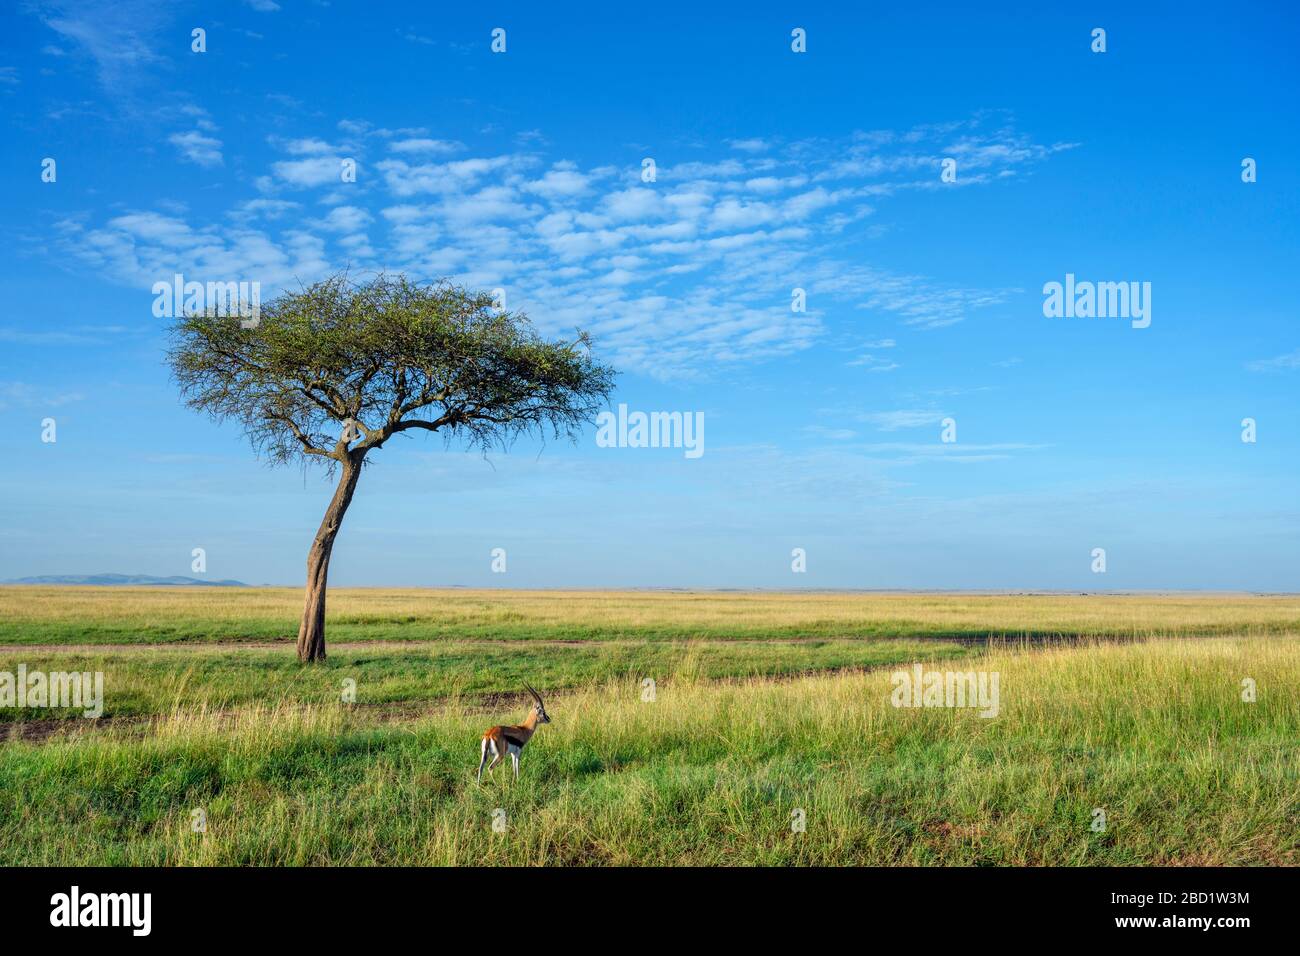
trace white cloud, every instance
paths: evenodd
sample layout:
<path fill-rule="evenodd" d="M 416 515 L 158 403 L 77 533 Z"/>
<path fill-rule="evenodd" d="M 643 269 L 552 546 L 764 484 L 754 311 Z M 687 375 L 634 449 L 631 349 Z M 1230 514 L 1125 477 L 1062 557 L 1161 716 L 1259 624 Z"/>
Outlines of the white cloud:
<path fill-rule="evenodd" d="M 746 181 L 744 185 L 747 190 L 767 194 L 776 193 L 787 189 L 800 188 L 808 182 L 807 177 L 803 175 L 795 175 L 787 177 L 767 176 L 755 177 Z"/>
<path fill-rule="evenodd" d="M 1265 371 L 1300 368 L 1300 349 L 1268 359 L 1252 361 L 1246 366 L 1252 371 Z"/>
<path fill-rule="evenodd" d="M 484 176 L 509 168 L 527 165 L 529 161 L 520 157 L 501 156 L 497 157 L 461 160 L 440 164 L 411 165 L 402 160 L 385 160 L 376 164 L 376 169 L 384 174 L 386 186 L 396 195 L 402 197 L 423 193 L 455 194 L 471 187 Z"/>
<path fill-rule="evenodd" d="M 131 99 L 151 75 L 147 67 L 163 59 L 153 52 L 157 45 L 157 35 L 167 27 L 169 8 L 150 0 L 68 0 L 59 4 L 50 4 L 43 15 L 44 23 L 79 50 L 90 56 L 95 63 L 100 83 L 111 96 Z"/>
<path fill-rule="evenodd" d="M 529 218 L 532 211 L 527 205 L 518 201 L 516 190 L 507 186 L 490 186 L 470 195 L 446 197 L 439 206 L 443 216 L 448 220 L 461 223 L 474 223 L 505 219 L 518 220 Z"/>
<path fill-rule="evenodd" d="M 173 134 L 168 137 L 168 142 L 175 146 L 183 158 L 205 168 L 223 165 L 222 144 L 220 140 L 195 130 L 185 133 Z"/>
<path fill-rule="evenodd" d="M 231 213 L 232 218 L 240 220 L 248 220 L 259 216 L 268 219 L 278 219 L 299 208 L 300 204 L 296 202 L 285 200 L 263 198 L 244 201 L 237 205 Z"/>
<path fill-rule="evenodd" d="M 304 155 L 317 156 L 325 154 L 332 154 L 338 152 L 337 148 L 318 138 L 308 137 L 299 139 L 281 140 L 273 137 L 271 143 L 278 146 L 286 152 L 292 155 Z"/>
<path fill-rule="evenodd" d="M 869 373 L 881 373 L 891 371 L 900 367 L 900 364 L 887 359 L 882 359 L 870 354 L 863 354 L 845 364 L 850 367 L 864 367 Z"/>
<path fill-rule="evenodd" d="M 430 138 L 409 138 L 395 141 L 389 145 L 390 151 L 403 154 L 416 153 L 449 154 L 464 150 L 464 144 L 455 141 L 428 139 Z"/>
<path fill-rule="evenodd" d="M 896 410 L 894 411 L 863 413 L 857 416 L 860 420 L 873 425 L 881 431 L 893 431 L 939 424 L 945 416 L 944 412 L 932 410 Z"/>
<path fill-rule="evenodd" d="M 276 286 L 298 280 L 309 281 L 329 273 L 334 266 L 326 256 L 322 239 L 296 230 L 287 230 L 274 239 L 263 231 L 222 221 L 198 228 L 181 219 L 152 212 L 134 212 L 118 216 L 97 228 L 88 229 L 71 222 L 65 227 L 67 247 L 86 264 L 121 283 L 146 292 L 156 281 L 169 281 L 179 271 L 199 281 L 261 281 L 265 295 Z M 149 309 L 148 300 L 142 300 L 142 309 Z"/>
<path fill-rule="evenodd" d="M 528 183 L 524 188 L 528 191 L 550 199 L 558 199 L 578 196 L 588 191 L 589 183 L 588 177 L 574 170 L 557 168 L 549 171 L 538 180 Z"/>
<path fill-rule="evenodd" d="M 835 253 L 836 235 L 870 214 L 861 197 L 878 187 L 898 203 L 915 159 L 955 136 L 994 146 L 1016 139 L 1000 130 L 985 136 L 976 125 L 893 134 L 862 134 L 844 142 L 793 143 L 662 169 L 658 184 L 637 183 L 637 165 L 544 163 L 536 151 L 442 159 L 453 147 L 422 129 L 381 129 L 363 121 L 343 120 L 335 136 L 270 140 L 283 156 L 253 180 L 263 192 L 326 187 L 312 197 L 325 211 L 271 196 L 243 200 L 207 225 L 180 211 L 120 213 L 98 226 L 66 225 L 62 247 L 92 268 L 127 284 L 143 286 L 182 269 L 197 276 L 260 280 L 267 299 L 279 281 L 310 281 L 350 263 L 406 271 L 416 279 L 445 278 L 490 289 L 502 284 L 544 333 L 566 334 L 576 326 L 588 328 L 618 367 L 662 378 L 690 377 L 721 363 L 762 361 L 795 353 L 816 344 L 829 323 L 863 323 L 852 311 L 861 310 L 872 328 L 940 328 L 1005 299 L 1013 290 L 949 287 L 934 277 L 881 270 Z M 387 156 L 360 173 L 357 185 L 340 185 L 341 160 L 378 138 L 388 142 Z M 877 374 L 901 367 L 874 353 L 894 347 L 893 338 L 852 345 L 851 364 Z M 1021 139 L 1022 146 L 982 153 L 991 173 L 1033 161 L 1040 152 Z M 894 179 L 853 179 L 839 165 L 845 157 L 864 161 L 875 156 L 874 171 L 901 170 Z M 877 413 L 876 428 L 916 427 L 909 414 L 937 424 L 939 411 Z M 790 288 L 809 291 L 809 312 L 790 312 Z"/>
<path fill-rule="evenodd" d="M 604 214 L 613 222 L 624 222 L 652 218 L 660 218 L 667 215 L 668 210 L 666 204 L 657 191 L 641 187 L 633 187 L 606 195 L 604 202 Z"/>
<path fill-rule="evenodd" d="M 744 202 L 734 199 L 725 199 L 714 207 L 707 227 L 712 231 L 730 231 L 740 229 L 747 229 L 772 222 L 778 218 L 778 213 L 764 202 Z"/>
<path fill-rule="evenodd" d="M 321 223 L 322 228 L 332 232 L 356 233 L 366 228 L 372 220 L 371 214 L 365 210 L 355 206 L 340 206 L 331 210 L 329 214 Z"/>
<path fill-rule="evenodd" d="M 316 156 L 299 160 L 281 161 L 272 164 L 272 170 L 276 179 L 294 188 L 307 188 L 336 184 L 342 181 L 343 157 L 337 156 Z"/>
<path fill-rule="evenodd" d="M 12 407 L 24 407 L 52 409 L 83 400 L 85 395 L 75 392 L 53 393 L 29 384 L 17 381 L 0 382 L 0 411 L 4 411 Z"/>

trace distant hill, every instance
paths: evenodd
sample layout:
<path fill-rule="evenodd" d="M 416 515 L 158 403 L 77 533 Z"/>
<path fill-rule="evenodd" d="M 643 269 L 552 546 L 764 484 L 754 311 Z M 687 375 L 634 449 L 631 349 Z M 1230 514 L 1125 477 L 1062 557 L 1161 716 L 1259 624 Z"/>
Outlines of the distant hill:
<path fill-rule="evenodd" d="M 7 584 L 40 585 L 70 585 L 93 586 L 120 585 L 202 586 L 247 587 L 245 583 L 234 580 L 204 580 L 181 576 L 163 577 L 148 575 L 104 574 L 91 575 L 48 575 L 20 578 L 3 582 Z"/>

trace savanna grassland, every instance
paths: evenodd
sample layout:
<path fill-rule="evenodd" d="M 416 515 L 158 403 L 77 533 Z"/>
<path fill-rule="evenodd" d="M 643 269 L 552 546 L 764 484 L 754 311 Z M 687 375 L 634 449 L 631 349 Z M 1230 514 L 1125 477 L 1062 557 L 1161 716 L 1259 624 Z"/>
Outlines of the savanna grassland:
<path fill-rule="evenodd" d="M 286 589 L 0 587 L 0 670 L 103 671 L 105 715 L 97 721 L 52 709 L 0 709 L 0 864 L 912 864 L 1300 864 L 1300 599 L 1292 595 L 1059 595 L 331 590 L 328 662 L 302 668 L 292 653 L 302 592 Z M 917 661 L 929 669 L 998 673 L 999 715 L 986 719 L 970 708 L 895 708 L 890 673 Z M 525 751 L 518 784 L 500 768 L 479 787 L 473 779 L 483 727 L 524 716 L 523 680 L 544 691 L 552 718 Z M 206 833 L 190 829 L 195 809 L 206 815 Z M 355 704 L 341 699 L 345 680 L 355 682 Z M 1247 677 L 1257 698 L 1242 700 Z"/>
<path fill-rule="evenodd" d="M 1296 595 L 1182 594 L 1046 594 L 651 591 L 534 591 L 331 588 L 328 619 L 330 641 L 420 641 L 458 639 L 559 640 L 710 640 L 909 637 L 985 639 L 991 637 L 1015 638 L 1196 636 L 1300 633 L 1300 598 Z M 295 637 L 302 608 L 301 588 L 221 588 L 0 586 L 0 644 L 255 642 Z"/>

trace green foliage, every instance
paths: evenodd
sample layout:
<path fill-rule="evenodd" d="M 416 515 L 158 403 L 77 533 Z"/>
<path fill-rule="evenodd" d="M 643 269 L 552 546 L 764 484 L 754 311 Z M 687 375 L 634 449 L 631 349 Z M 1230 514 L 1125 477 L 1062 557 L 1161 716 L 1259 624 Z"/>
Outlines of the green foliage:
<path fill-rule="evenodd" d="M 173 326 L 168 361 L 188 405 L 219 420 L 239 420 L 257 451 L 275 463 L 314 459 L 328 464 L 360 460 L 395 434 L 412 430 L 438 431 L 486 450 L 527 433 L 570 437 L 605 404 L 613 385 L 614 371 L 591 358 L 589 336 L 579 331 L 571 342 L 547 341 L 536 333 L 525 315 L 494 310 L 489 296 L 446 283 L 419 285 L 400 275 L 381 274 L 361 283 L 340 274 L 293 292 L 286 292 L 262 307 L 257 324 L 247 328 L 236 318 L 211 314 L 185 316 Z M 341 438 L 350 423 L 361 432 L 355 445 Z"/>

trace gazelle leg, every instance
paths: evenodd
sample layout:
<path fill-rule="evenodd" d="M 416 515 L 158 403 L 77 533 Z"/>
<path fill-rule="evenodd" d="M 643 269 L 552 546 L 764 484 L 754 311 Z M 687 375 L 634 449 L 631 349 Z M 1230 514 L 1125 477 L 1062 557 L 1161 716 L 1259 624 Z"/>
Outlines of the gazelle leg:
<path fill-rule="evenodd" d="M 516 751 L 510 754 L 513 766 L 514 777 L 517 781 L 519 773 L 519 755 Z"/>
<path fill-rule="evenodd" d="M 484 739 L 481 745 L 481 759 L 477 774 L 477 778 L 478 782 L 481 782 L 484 766 L 487 761 L 487 755 L 488 741 Z"/>
<path fill-rule="evenodd" d="M 489 741 L 493 756 L 493 758 L 486 768 L 488 772 L 491 772 L 503 758 L 501 753 L 498 749 L 495 741 Z"/>

